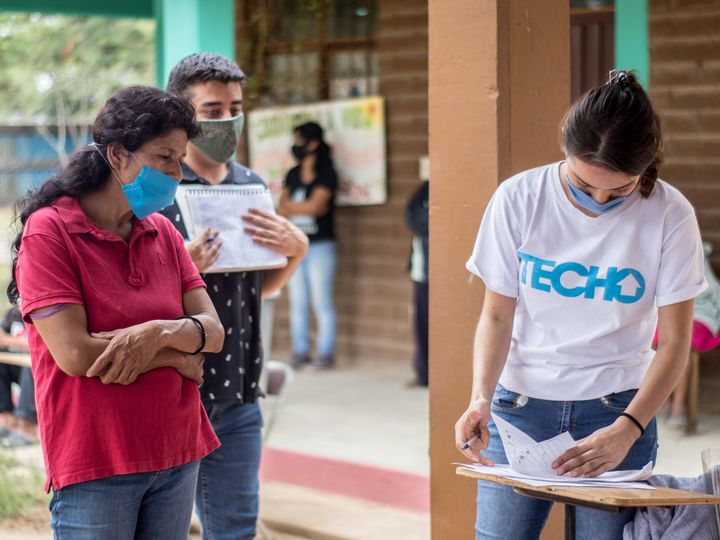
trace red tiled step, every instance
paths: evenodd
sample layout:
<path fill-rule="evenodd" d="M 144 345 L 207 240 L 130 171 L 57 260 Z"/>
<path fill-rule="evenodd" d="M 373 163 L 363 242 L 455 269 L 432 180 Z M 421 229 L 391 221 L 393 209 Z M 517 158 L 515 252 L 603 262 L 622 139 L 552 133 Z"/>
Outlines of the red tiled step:
<path fill-rule="evenodd" d="M 421 512 L 429 512 L 429 479 L 425 476 L 350 462 L 266 447 L 263 452 L 260 477 L 264 480 L 282 482 L 398 507 Z"/>

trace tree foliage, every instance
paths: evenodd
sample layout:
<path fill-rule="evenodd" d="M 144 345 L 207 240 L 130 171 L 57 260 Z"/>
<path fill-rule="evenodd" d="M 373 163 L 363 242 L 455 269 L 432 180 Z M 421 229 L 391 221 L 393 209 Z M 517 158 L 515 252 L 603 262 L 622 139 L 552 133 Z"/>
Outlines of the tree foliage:
<path fill-rule="evenodd" d="M 99 109 L 111 94 L 122 87 L 134 84 L 153 84 L 155 71 L 154 45 L 155 23 L 148 20 L 90 17 L 72 17 L 49 15 L 0 13 L 0 123 L 8 125 L 30 124 L 38 126 L 39 131 L 57 148 L 60 159 L 64 161 L 64 141 L 67 136 L 75 136 L 82 140 L 83 134 Z M 50 131 L 47 126 L 58 126 L 57 131 Z"/>

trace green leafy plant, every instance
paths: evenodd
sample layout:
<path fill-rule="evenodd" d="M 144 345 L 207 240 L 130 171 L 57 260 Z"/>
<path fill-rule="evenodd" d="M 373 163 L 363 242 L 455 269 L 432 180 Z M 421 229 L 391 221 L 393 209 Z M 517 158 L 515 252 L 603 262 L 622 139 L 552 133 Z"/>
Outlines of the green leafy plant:
<path fill-rule="evenodd" d="M 36 125 L 39 132 L 56 151 L 61 164 L 65 164 L 68 157 L 66 142 L 70 136 L 79 142 L 87 138 L 88 128 L 99 109 L 111 94 L 122 87 L 134 84 L 154 84 L 154 22 L 148 20 L 57 16 L 53 15 L 0 13 L 0 123 L 8 125 Z"/>
<path fill-rule="evenodd" d="M 43 479 L 43 473 L 37 466 L 26 463 L 21 463 L 9 450 L 0 450 L 0 518 L 3 519 L 28 516 L 40 512 L 47 503 L 47 495 L 42 491 Z"/>

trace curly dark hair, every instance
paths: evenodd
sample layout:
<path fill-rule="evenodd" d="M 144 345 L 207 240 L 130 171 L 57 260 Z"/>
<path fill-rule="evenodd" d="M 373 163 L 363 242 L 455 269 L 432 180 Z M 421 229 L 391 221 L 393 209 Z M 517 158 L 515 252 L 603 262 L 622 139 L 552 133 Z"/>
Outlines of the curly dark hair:
<path fill-rule="evenodd" d="M 190 140 L 200 134 L 200 129 L 194 120 L 194 108 L 186 98 L 168 93 L 153 87 L 134 86 L 120 90 L 109 99 L 95 118 L 92 129 L 93 139 L 97 146 L 86 146 L 75 152 L 65 167 L 37 188 L 28 192 L 26 196 L 16 202 L 14 223 L 18 232 L 11 246 L 12 258 L 12 276 L 7 292 L 10 302 L 16 304 L 19 297 L 16 278 L 17 255 L 21 245 L 24 227 L 28 219 L 36 210 L 52 205 L 59 197 L 68 196 L 77 199 L 83 196 L 101 190 L 110 178 L 111 171 L 107 161 L 107 144 L 118 143 L 132 153 L 147 142 L 165 134 L 174 129 L 182 129 Z"/>
<path fill-rule="evenodd" d="M 648 197 L 652 191 L 658 176 L 658 170 L 663 158 L 662 149 L 662 135 L 660 121 L 647 94 L 632 72 L 618 71 L 609 82 L 587 92 L 572 105 L 564 120 L 561 141 L 563 148 L 568 154 L 588 163 L 611 171 L 624 173 L 633 176 L 640 175 L 640 192 L 643 197 Z"/>

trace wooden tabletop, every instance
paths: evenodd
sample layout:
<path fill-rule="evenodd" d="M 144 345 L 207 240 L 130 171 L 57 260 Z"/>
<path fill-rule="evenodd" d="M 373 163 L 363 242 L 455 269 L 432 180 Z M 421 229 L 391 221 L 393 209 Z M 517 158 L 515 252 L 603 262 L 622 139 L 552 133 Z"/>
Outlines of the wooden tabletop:
<path fill-rule="evenodd" d="M 0 363 L 18 365 L 18 366 L 29 367 L 31 366 L 31 358 L 29 354 L 25 353 L 19 353 L 3 351 L 0 351 Z"/>
<path fill-rule="evenodd" d="M 472 471 L 459 466 L 456 470 L 457 475 L 489 481 L 510 486 L 523 495 L 575 505 L 587 506 L 611 510 L 629 507 L 664 506 L 720 504 L 720 496 L 711 495 L 662 487 L 651 489 L 626 489 L 603 487 L 533 486 L 518 480 Z"/>

